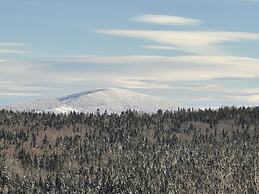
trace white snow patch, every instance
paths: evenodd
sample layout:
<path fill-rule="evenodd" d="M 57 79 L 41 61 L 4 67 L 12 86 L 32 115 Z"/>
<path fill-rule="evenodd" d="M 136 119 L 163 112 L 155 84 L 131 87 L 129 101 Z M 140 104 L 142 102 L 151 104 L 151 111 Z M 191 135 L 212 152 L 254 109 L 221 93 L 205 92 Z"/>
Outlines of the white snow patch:
<path fill-rule="evenodd" d="M 80 112 L 88 113 L 97 111 L 97 109 L 101 112 L 107 111 L 109 113 L 120 113 L 129 109 L 144 112 L 150 113 L 155 112 L 159 109 L 166 110 L 176 110 L 180 105 L 176 103 L 156 97 L 150 96 L 143 94 L 122 89 L 116 88 L 108 88 L 82 92 L 59 98 L 50 98 L 12 105 L 4 107 L 6 109 L 10 109 L 20 111 L 39 111 L 59 113 Z"/>

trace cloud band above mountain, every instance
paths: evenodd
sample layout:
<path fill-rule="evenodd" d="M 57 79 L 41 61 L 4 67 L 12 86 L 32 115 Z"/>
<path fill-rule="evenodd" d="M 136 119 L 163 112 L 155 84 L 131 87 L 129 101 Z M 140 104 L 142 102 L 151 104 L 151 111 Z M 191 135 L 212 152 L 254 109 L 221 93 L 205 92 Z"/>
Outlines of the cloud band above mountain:
<path fill-rule="evenodd" d="M 113 29 L 111 30 L 99 30 L 96 32 L 109 35 L 129 37 L 132 38 L 137 38 L 149 40 L 160 44 L 173 46 L 181 50 L 185 50 L 193 53 L 202 54 L 218 54 L 224 52 L 217 45 L 227 42 L 249 41 L 254 40 L 259 40 L 259 33 L 236 32 L 214 31 L 166 31 L 144 30 L 137 30 Z"/>
<path fill-rule="evenodd" d="M 157 24 L 164 25 L 195 25 L 203 23 L 203 21 L 201 20 L 189 18 L 176 16 L 168 15 L 154 15 L 151 14 L 147 15 L 142 15 L 135 17 L 131 18 L 133 21 L 145 23 Z"/>

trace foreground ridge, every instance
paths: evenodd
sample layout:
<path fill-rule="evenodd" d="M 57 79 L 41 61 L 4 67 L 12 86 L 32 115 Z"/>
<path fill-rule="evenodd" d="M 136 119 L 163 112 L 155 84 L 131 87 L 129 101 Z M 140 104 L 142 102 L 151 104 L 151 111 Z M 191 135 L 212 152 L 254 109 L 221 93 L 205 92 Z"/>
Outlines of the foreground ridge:
<path fill-rule="evenodd" d="M 82 114 L 72 113 L 64 115 L 24 112 L 0 111 L 0 191 L 9 191 L 7 193 L 118 193 L 215 193 L 258 193 L 259 135 L 259 108 L 227 108 L 216 110 L 192 111 L 183 109 L 176 112 L 160 111 L 154 114 L 142 114 L 128 110 L 122 114 Z"/>

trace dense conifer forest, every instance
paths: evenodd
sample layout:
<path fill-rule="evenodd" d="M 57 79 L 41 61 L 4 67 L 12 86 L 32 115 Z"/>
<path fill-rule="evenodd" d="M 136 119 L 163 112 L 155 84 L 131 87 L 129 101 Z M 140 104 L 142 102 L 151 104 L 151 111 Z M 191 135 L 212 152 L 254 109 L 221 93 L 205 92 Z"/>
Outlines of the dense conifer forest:
<path fill-rule="evenodd" d="M 50 113 L 14 112 L 4 110 L 0 111 L 0 193 L 19 193 L 23 194 L 52 193 L 60 194 L 85 193 L 152 193 L 156 194 L 163 193 L 195 194 L 206 193 L 214 194 L 219 193 L 240 193 L 254 194 L 259 193 L 259 107 L 245 108 L 224 107 L 217 110 L 202 110 L 180 109 L 174 112 L 158 110 L 156 114 L 147 114 L 129 110 L 118 114 L 97 113 L 93 114 L 72 113 L 65 115 L 57 115 Z"/>

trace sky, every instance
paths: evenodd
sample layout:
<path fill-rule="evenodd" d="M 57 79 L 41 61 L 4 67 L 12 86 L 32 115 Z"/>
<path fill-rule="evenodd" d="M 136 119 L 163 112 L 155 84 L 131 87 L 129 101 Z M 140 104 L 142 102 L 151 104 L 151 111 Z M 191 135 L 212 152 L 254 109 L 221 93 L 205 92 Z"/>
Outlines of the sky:
<path fill-rule="evenodd" d="M 247 106 L 259 105 L 259 0 L 198 0 L 194 1 L 186 0 L 106 0 L 0 0 L 0 105 L 10 104 L 39 98 L 52 97 L 59 97 L 76 92 L 98 88 L 118 87 L 155 96 L 163 97 L 190 107 Z"/>

